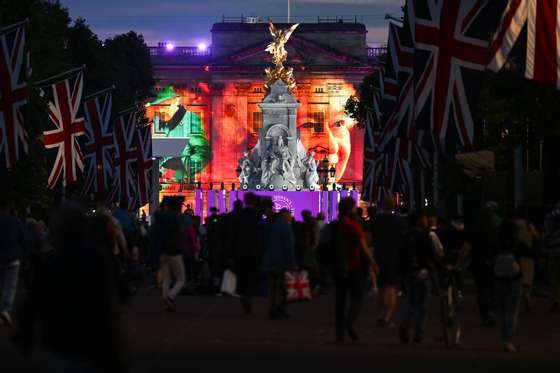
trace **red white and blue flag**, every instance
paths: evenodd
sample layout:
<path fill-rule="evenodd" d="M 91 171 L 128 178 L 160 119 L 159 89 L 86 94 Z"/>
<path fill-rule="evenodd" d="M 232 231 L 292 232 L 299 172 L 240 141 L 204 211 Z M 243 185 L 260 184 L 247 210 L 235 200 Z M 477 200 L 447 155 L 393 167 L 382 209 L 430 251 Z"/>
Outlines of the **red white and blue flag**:
<path fill-rule="evenodd" d="M 153 180 L 152 173 L 153 169 L 152 148 L 152 135 L 151 126 L 144 126 L 136 130 L 135 142 L 136 152 L 136 166 L 138 182 L 137 185 L 137 194 L 139 206 L 142 206 L 150 202 L 150 198 L 152 191 Z"/>
<path fill-rule="evenodd" d="M 25 21 L 0 29 L 0 156 L 7 169 L 11 169 L 23 154 L 28 154 L 28 136 L 24 126 L 24 120 L 23 109 L 28 99 L 26 80 L 29 67 L 29 59 L 27 50 L 26 29 L 27 22 Z"/>
<path fill-rule="evenodd" d="M 498 28 L 494 35 L 491 46 L 491 59 L 488 67 L 492 70 L 497 71 L 501 69 L 506 62 L 509 55 L 525 26 L 527 30 L 526 61 L 525 77 L 544 84 L 555 86 L 560 89 L 560 0 L 509 0 L 503 14 Z"/>
<path fill-rule="evenodd" d="M 115 168 L 112 193 L 115 199 L 121 204 L 126 203 L 128 208 L 132 209 L 136 204 L 137 183 L 136 166 L 137 155 L 136 152 L 136 108 L 134 107 L 124 112 L 120 113 L 114 123 L 115 160 L 114 161 Z"/>
<path fill-rule="evenodd" d="M 375 170 L 378 154 L 376 147 L 379 140 L 379 134 L 382 127 L 382 116 L 381 103 L 383 95 L 384 85 L 384 78 L 383 67 L 381 66 L 376 69 L 376 78 L 377 76 L 376 86 L 373 93 L 373 108 L 368 108 L 365 125 L 364 154 L 363 177 L 363 190 L 360 198 L 365 201 L 372 201 L 373 197 L 375 181 Z"/>
<path fill-rule="evenodd" d="M 83 67 L 64 74 L 64 78 L 53 83 L 47 87 L 41 89 L 41 95 L 48 97 L 48 116 L 50 120 L 50 128 L 43 132 L 45 148 L 56 152 L 51 172 L 48 179 L 48 188 L 53 189 L 61 179 L 64 187 L 77 181 L 79 173 L 84 168 L 83 155 L 78 140 L 85 132 L 85 120 L 80 115 L 81 102 L 83 89 Z"/>
<path fill-rule="evenodd" d="M 464 78 L 464 73 L 470 71 L 482 71 L 486 67 L 489 57 L 489 35 L 481 36 L 481 33 L 473 33 L 471 29 L 474 23 L 480 24 L 480 16 L 487 4 L 488 0 L 447 0 L 443 1 L 427 0 L 416 0 L 415 7 L 414 37 L 416 52 L 415 116 L 418 120 L 422 113 L 427 116 L 427 121 L 436 141 L 443 147 L 450 145 L 461 147 L 472 145 L 474 134 L 474 123 L 470 108 L 472 99 L 469 94 L 475 92 L 467 87 L 469 81 Z"/>
<path fill-rule="evenodd" d="M 83 147 L 83 152 L 85 159 L 86 166 L 85 170 L 84 193 L 97 193 L 103 190 L 107 190 L 113 177 L 113 159 L 115 146 L 113 132 L 113 124 L 111 120 L 112 100 L 112 93 L 113 87 L 89 96 L 84 99 L 84 108 L 86 116 L 85 131 L 86 129 L 86 141 Z"/>

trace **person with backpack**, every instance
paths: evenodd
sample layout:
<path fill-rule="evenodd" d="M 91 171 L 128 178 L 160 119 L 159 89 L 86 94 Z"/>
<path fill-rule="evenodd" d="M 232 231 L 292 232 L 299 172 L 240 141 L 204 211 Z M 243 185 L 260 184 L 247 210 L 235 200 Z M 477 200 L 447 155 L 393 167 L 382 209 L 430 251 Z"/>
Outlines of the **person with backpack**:
<path fill-rule="evenodd" d="M 338 220 L 333 222 L 327 227 L 328 231 L 326 235 L 328 241 L 321 247 L 320 258 L 321 263 L 329 268 L 334 281 L 335 293 L 335 319 L 336 341 L 343 342 L 347 333 L 351 340 L 358 340 L 359 337 L 355 329 L 355 324 L 359 316 L 362 306 L 366 280 L 368 272 L 372 277 L 372 281 L 376 281 L 377 265 L 368 246 L 365 234 L 358 221 L 356 210 L 356 201 L 350 197 L 341 199 L 338 206 Z M 347 307 L 348 298 L 350 298 L 350 306 Z"/>
<path fill-rule="evenodd" d="M 424 333 L 435 275 L 438 265 L 438 261 L 429 232 L 428 216 L 420 210 L 409 215 L 409 230 L 405 235 L 404 242 L 399 251 L 400 276 L 404 280 L 407 297 L 406 307 L 399 330 L 399 337 L 403 343 L 409 343 L 411 331 L 413 332 L 413 343 L 422 343 Z"/>
<path fill-rule="evenodd" d="M 518 234 L 518 229 L 514 221 L 506 221 L 501 225 L 499 235 L 500 251 L 495 260 L 494 267 L 494 272 L 496 287 L 496 302 L 501 334 L 505 351 L 516 353 L 517 349 L 513 343 L 513 337 L 516 333 L 519 310 L 521 301 L 522 289 L 522 279 L 521 266 L 518 258 L 516 254 L 520 246 L 520 242 Z"/>

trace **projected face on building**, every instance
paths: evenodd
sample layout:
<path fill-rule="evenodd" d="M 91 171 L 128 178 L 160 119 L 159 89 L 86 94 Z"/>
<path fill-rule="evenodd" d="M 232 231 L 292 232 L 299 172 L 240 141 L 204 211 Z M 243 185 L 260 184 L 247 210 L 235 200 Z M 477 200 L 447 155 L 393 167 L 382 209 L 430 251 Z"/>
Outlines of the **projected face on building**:
<path fill-rule="evenodd" d="M 238 183 L 236 169 L 238 160 L 257 143 L 259 130 L 262 126 L 262 115 L 258 105 L 264 97 L 262 82 L 254 83 L 226 83 L 222 85 L 199 83 L 181 86 L 170 86 L 161 90 L 156 98 L 147 109 L 147 115 L 154 123 L 154 137 L 187 137 L 188 142 L 180 157 L 170 157 L 162 159 L 162 180 L 163 185 L 183 182 L 192 184 L 196 182 L 220 184 Z M 336 168 L 335 181 L 340 182 L 360 182 L 362 173 L 363 132 L 357 129 L 354 122 L 344 114 L 344 106 L 348 97 L 354 93 L 353 85 L 342 82 L 330 85 L 319 81 L 298 86 L 297 98 L 301 105 L 298 110 L 297 123 L 299 136 L 306 149 L 314 152 L 317 163 L 325 158 Z"/>

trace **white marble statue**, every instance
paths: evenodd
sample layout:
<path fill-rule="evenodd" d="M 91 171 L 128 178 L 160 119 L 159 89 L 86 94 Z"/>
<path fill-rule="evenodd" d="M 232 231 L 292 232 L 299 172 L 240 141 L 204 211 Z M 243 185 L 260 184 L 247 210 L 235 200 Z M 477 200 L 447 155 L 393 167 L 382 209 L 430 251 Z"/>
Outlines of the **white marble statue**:
<path fill-rule="evenodd" d="M 317 171 L 317 164 L 315 160 L 315 151 L 311 150 L 305 161 L 305 176 L 306 186 L 308 187 L 317 185 L 319 181 L 319 177 Z"/>

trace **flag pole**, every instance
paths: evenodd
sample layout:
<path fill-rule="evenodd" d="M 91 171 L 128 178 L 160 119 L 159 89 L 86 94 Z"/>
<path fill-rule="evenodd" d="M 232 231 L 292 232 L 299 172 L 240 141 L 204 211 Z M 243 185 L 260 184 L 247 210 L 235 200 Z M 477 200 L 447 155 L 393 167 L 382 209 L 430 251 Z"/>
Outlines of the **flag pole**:
<path fill-rule="evenodd" d="M 82 71 L 86 68 L 86 64 L 81 66 L 56 75 L 37 82 L 34 84 L 37 86 L 45 86 L 52 81 L 54 81 L 62 77 L 76 73 Z"/>
<path fill-rule="evenodd" d="M 2 34 L 12 30 L 21 26 L 24 24 L 29 24 L 29 19 L 27 18 L 22 21 L 0 28 L 0 34 Z"/>
<path fill-rule="evenodd" d="M 439 204 L 439 182 L 438 155 L 438 151 L 434 152 L 433 163 L 433 197 L 432 195 L 433 201 L 433 207 L 437 209 Z"/>
<path fill-rule="evenodd" d="M 97 92 L 96 92 L 84 97 L 83 100 L 87 100 L 92 98 L 114 90 L 116 89 L 115 85 L 114 85 L 110 87 Z"/>

